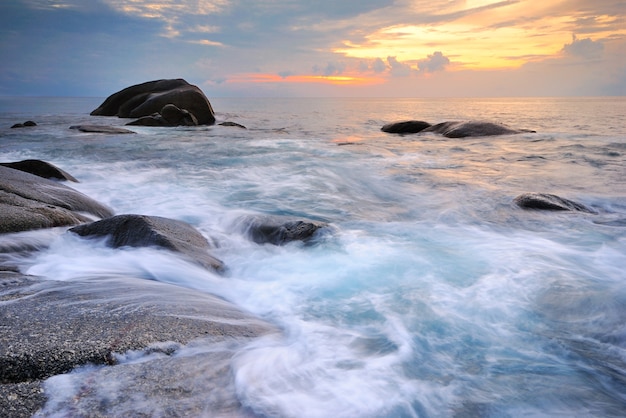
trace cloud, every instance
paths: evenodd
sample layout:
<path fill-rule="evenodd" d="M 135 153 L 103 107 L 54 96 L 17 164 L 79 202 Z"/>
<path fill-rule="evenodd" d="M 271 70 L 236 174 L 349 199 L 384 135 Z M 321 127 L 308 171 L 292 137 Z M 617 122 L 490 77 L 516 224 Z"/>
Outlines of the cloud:
<path fill-rule="evenodd" d="M 346 68 L 346 64 L 343 62 L 328 62 L 325 68 L 321 68 L 316 65 L 313 68 L 313 72 L 317 74 L 321 74 L 328 77 L 328 76 L 339 75 L 343 73 Z"/>
<path fill-rule="evenodd" d="M 384 72 L 387 68 L 387 66 L 381 58 L 376 58 L 373 63 L 371 69 L 376 73 L 380 73 Z"/>
<path fill-rule="evenodd" d="M 441 51 L 435 51 L 432 55 L 428 55 L 426 59 L 420 60 L 418 62 L 418 69 L 422 72 L 430 72 L 443 71 L 450 62 L 449 58 L 443 55 Z"/>
<path fill-rule="evenodd" d="M 390 67 L 390 74 L 394 77 L 408 77 L 411 73 L 411 68 L 409 64 L 403 63 L 398 61 L 395 56 L 388 56 L 387 61 Z"/>
<path fill-rule="evenodd" d="M 604 46 L 601 42 L 591 40 L 590 38 L 580 39 L 579 40 L 575 34 L 572 37 L 572 42 L 563 46 L 563 52 L 567 55 L 584 58 L 585 59 L 596 59 L 601 57 L 603 52 Z"/>

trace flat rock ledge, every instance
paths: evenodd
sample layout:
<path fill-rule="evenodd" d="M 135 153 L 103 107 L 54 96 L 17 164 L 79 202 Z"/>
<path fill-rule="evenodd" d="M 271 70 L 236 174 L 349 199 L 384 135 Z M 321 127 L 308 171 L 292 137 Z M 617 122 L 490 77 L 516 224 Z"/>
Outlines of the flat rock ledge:
<path fill-rule="evenodd" d="M 173 342 L 183 344 L 199 339 L 215 343 L 244 344 L 254 338 L 279 332 L 274 326 L 243 311 L 221 298 L 189 289 L 158 282 L 135 278 L 103 278 L 64 282 L 43 279 L 14 272 L 0 271 L 0 370 L 0 416 L 15 417 L 30 416 L 44 405 L 46 399 L 42 384 L 43 379 L 70 371 L 79 365 L 92 364 L 111 365 L 116 363 L 116 353 L 142 349 L 160 342 Z M 157 389 L 166 391 L 167 387 L 158 387 L 158 383 L 150 381 Z M 227 358 L 220 368 L 229 368 Z M 230 370 L 220 370 L 228 377 Z"/>
<path fill-rule="evenodd" d="M 381 130 L 388 133 L 402 134 L 415 133 L 436 133 L 448 138 L 456 138 L 475 137 L 505 135 L 524 133 L 532 133 L 536 131 L 525 129 L 517 129 L 511 128 L 503 124 L 484 121 L 448 121 L 432 125 L 427 122 L 416 120 L 402 121 L 384 125 Z"/>
<path fill-rule="evenodd" d="M 93 133 L 116 134 L 133 134 L 137 133 L 131 130 L 119 127 L 104 125 L 94 125 L 90 124 L 88 125 L 76 125 L 70 126 L 70 129 L 77 130 L 81 132 L 88 133 Z"/>

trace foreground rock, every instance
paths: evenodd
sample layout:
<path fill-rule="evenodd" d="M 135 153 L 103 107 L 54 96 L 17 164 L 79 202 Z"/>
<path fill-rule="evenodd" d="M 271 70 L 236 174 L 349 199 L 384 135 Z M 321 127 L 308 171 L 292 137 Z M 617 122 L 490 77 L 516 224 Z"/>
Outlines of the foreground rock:
<path fill-rule="evenodd" d="M 115 216 L 91 223 L 80 225 L 69 230 L 69 231 L 85 237 L 98 237 L 109 236 L 107 244 L 114 248 L 126 246 L 137 247 L 146 247 L 155 246 L 179 253 L 183 255 L 205 267 L 220 271 L 224 269 L 223 263 L 209 254 L 209 250 L 214 248 L 203 235 L 190 225 L 181 221 L 154 216 L 127 214 Z"/>
<path fill-rule="evenodd" d="M 411 133 L 418 133 L 431 126 L 431 124 L 427 122 L 415 120 L 396 122 L 384 125 L 381 130 L 388 133 L 396 133 L 400 134 Z"/>
<path fill-rule="evenodd" d="M 41 160 L 33 159 L 29 159 L 16 162 L 0 163 L 0 166 L 6 167 L 33 174 L 43 178 L 67 181 L 78 182 L 78 180 L 68 173 L 53 164 Z"/>
<path fill-rule="evenodd" d="M 110 96 L 96 109 L 90 113 L 95 116 L 117 116 L 123 118 L 135 118 L 150 117 L 156 113 L 165 120 L 169 122 L 168 117 L 172 116 L 167 109 L 165 116 L 161 113 L 166 105 L 172 105 L 192 116 L 196 120 L 198 125 L 210 125 L 215 123 L 215 116 L 211 104 L 202 91 L 196 86 L 190 84 L 182 79 L 166 79 L 146 82 L 128 87 Z"/>
<path fill-rule="evenodd" d="M 91 215 L 95 218 L 102 218 L 112 216 L 113 212 L 108 208 L 85 195 L 60 183 L 40 177 L 36 175 L 0 165 L 0 233 L 17 232 L 36 229 L 75 225 L 93 220 L 84 214 Z"/>
<path fill-rule="evenodd" d="M 89 133 L 94 133 L 117 134 L 135 134 L 136 132 L 123 128 L 111 126 L 103 125 L 75 125 L 70 127 L 70 129 L 78 130 L 82 132 Z"/>
<path fill-rule="evenodd" d="M 276 245 L 283 245 L 295 241 L 308 242 L 313 239 L 320 230 L 329 226 L 325 223 L 310 220 L 292 219 L 287 217 L 277 216 L 245 216 L 237 220 L 237 228 L 242 231 L 253 241 L 260 244 L 270 243 Z"/>
<path fill-rule="evenodd" d="M 28 416 L 43 405 L 40 381 L 51 376 L 67 372 L 80 365 L 89 364 L 113 364 L 117 362 L 115 353 L 146 348 L 157 342 L 174 342 L 182 344 L 201 338 L 211 343 L 243 344 L 259 336 L 278 332 L 273 326 L 242 311 L 230 303 L 212 295 L 163 283 L 135 278 L 102 278 L 68 282 L 48 280 L 16 273 L 0 271 L 0 341 L 0 397 L 0 416 Z M 168 386 L 160 386 L 156 380 L 150 380 L 149 384 L 155 386 L 154 390 L 168 391 Z M 92 417 L 96 410 L 84 412 Z M 159 374 L 158 367 L 150 373 Z M 220 371 L 230 376 L 228 369 Z"/>
<path fill-rule="evenodd" d="M 480 121 L 468 121 L 466 122 L 445 122 L 437 124 L 423 130 L 422 132 L 431 132 L 438 133 L 446 137 L 451 138 L 477 137 L 482 136 L 508 135 L 526 132 L 535 132 L 530 130 L 522 130 L 514 129 L 502 124 Z"/>
<path fill-rule="evenodd" d="M 526 209 L 546 210 L 555 211 L 573 211 L 589 213 L 596 213 L 594 210 L 582 204 L 558 196 L 553 194 L 535 193 L 526 193 L 516 197 L 513 202 L 520 207 Z"/>

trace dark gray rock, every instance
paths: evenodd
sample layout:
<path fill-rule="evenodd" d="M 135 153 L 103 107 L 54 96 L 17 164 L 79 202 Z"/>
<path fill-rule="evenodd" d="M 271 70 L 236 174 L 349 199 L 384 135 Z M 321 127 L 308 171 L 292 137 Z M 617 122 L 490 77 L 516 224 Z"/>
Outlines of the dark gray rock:
<path fill-rule="evenodd" d="M 582 204 L 558 196 L 553 194 L 537 193 L 526 193 L 515 197 L 514 202 L 515 204 L 524 209 L 548 210 L 555 211 L 573 211 L 589 213 L 596 213 L 594 210 Z"/>
<path fill-rule="evenodd" d="M 74 182 L 78 182 L 78 180 L 68 173 L 52 164 L 41 160 L 33 159 L 29 159 L 16 162 L 0 163 L 1 166 L 7 167 L 36 175 L 43 178 L 61 180 L 66 180 Z"/>
<path fill-rule="evenodd" d="M 69 371 L 83 364 L 116 364 L 115 354 L 150 347 L 155 343 L 170 342 L 184 344 L 199 339 L 211 344 L 244 344 L 257 337 L 278 332 L 275 327 L 241 310 L 223 299 L 197 291 L 159 282 L 135 278 L 104 278 L 69 281 L 44 280 L 38 277 L 0 271 L 0 392 L 0 416 L 28 416 L 42 406 L 41 379 Z M 174 382 L 165 375 L 160 380 L 154 379 L 146 383 L 165 394 Z M 229 377 L 229 364 L 228 360 L 213 369 Z M 152 364 L 142 372 L 159 375 L 159 367 Z M 176 344 L 161 349 L 166 354 L 176 349 Z M 165 372 L 177 377 L 173 364 Z M 177 393 L 170 393 L 172 405 L 176 404 Z M 195 370 L 191 366 L 183 370 Z"/>
<path fill-rule="evenodd" d="M 241 218 L 237 221 L 238 227 L 253 241 L 260 244 L 270 243 L 276 245 L 283 245 L 293 241 L 300 241 L 307 242 L 314 238 L 320 229 L 329 227 L 326 223 L 309 220 L 293 219 L 288 217 L 278 216 L 246 216 Z"/>
<path fill-rule="evenodd" d="M 172 104 L 167 104 L 161 109 L 160 114 L 170 125 L 175 126 L 197 126 L 198 122 L 195 116 L 188 111 L 180 108 Z"/>
<path fill-rule="evenodd" d="M 114 213 L 108 208 L 83 194 L 58 182 L 46 179 L 35 175 L 11 168 L 0 166 L 0 233 L 17 232 L 36 229 L 75 225 L 93 220 L 84 214 L 86 213 L 101 218 L 110 216 Z"/>
<path fill-rule="evenodd" d="M 89 133 L 94 133 L 117 134 L 135 134 L 136 132 L 123 128 L 113 126 L 101 125 L 75 125 L 70 127 L 70 129 L 78 130 L 82 132 Z"/>
<path fill-rule="evenodd" d="M 218 124 L 222 126 L 232 127 L 236 127 L 244 129 L 248 129 L 246 127 L 238 123 L 230 121 L 225 121 Z"/>
<path fill-rule="evenodd" d="M 449 121 L 433 125 L 423 130 L 422 132 L 429 132 L 438 133 L 449 138 L 455 138 L 474 137 L 517 134 L 524 132 L 535 132 L 530 130 L 523 130 L 513 129 L 502 124 L 480 121 L 453 122 Z"/>
<path fill-rule="evenodd" d="M 418 133 L 431 126 L 431 124 L 427 122 L 415 120 L 409 120 L 407 121 L 403 121 L 386 124 L 380 129 L 383 131 L 389 133 L 407 134 L 408 133 Z"/>
<path fill-rule="evenodd" d="M 29 121 L 31 120 L 21 123 L 17 123 L 11 126 L 11 128 L 17 128 L 30 127 L 37 126 L 37 124 L 33 121 Z"/>
<path fill-rule="evenodd" d="M 144 247 L 155 246 L 179 253 L 204 266 L 219 271 L 223 270 L 224 266 L 222 262 L 209 254 L 209 250 L 214 248 L 203 235 L 190 225 L 181 221 L 161 217 L 129 214 L 110 217 L 102 220 L 72 228 L 69 231 L 85 237 L 96 237 L 109 236 L 107 244 L 114 248 L 126 246 L 137 247 Z"/>
<path fill-rule="evenodd" d="M 187 111 L 195 117 L 199 125 L 210 125 L 215 123 L 215 117 L 211 104 L 202 91 L 196 86 L 192 85 L 181 79 L 168 79 L 151 81 L 128 87 L 108 97 L 98 108 L 90 113 L 95 116 L 116 116 L 124 118 L 139 118 L 152 115 L 156 113 L 160 113 L 164 106 L 172 104 L 179 108 Z"/>

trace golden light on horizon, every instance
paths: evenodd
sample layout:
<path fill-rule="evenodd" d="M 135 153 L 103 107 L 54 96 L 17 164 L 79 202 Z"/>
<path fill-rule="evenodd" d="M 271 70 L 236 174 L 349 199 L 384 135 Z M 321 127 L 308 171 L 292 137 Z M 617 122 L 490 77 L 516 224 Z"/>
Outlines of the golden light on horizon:
<path fill-rule="evenodd" d="M 354 75 L 329 76 L 315 75 L 299 75 L 281 76 L 277 74 L 261 73 L 248 73 L 246 74 L 239 74 L 228 78 L 226 82 L 239 83 L 315 83 L 335 85 L 345 85 L 358 86 L 379 84 L 385 81 L 379 77 L 370 77 Z"/>

